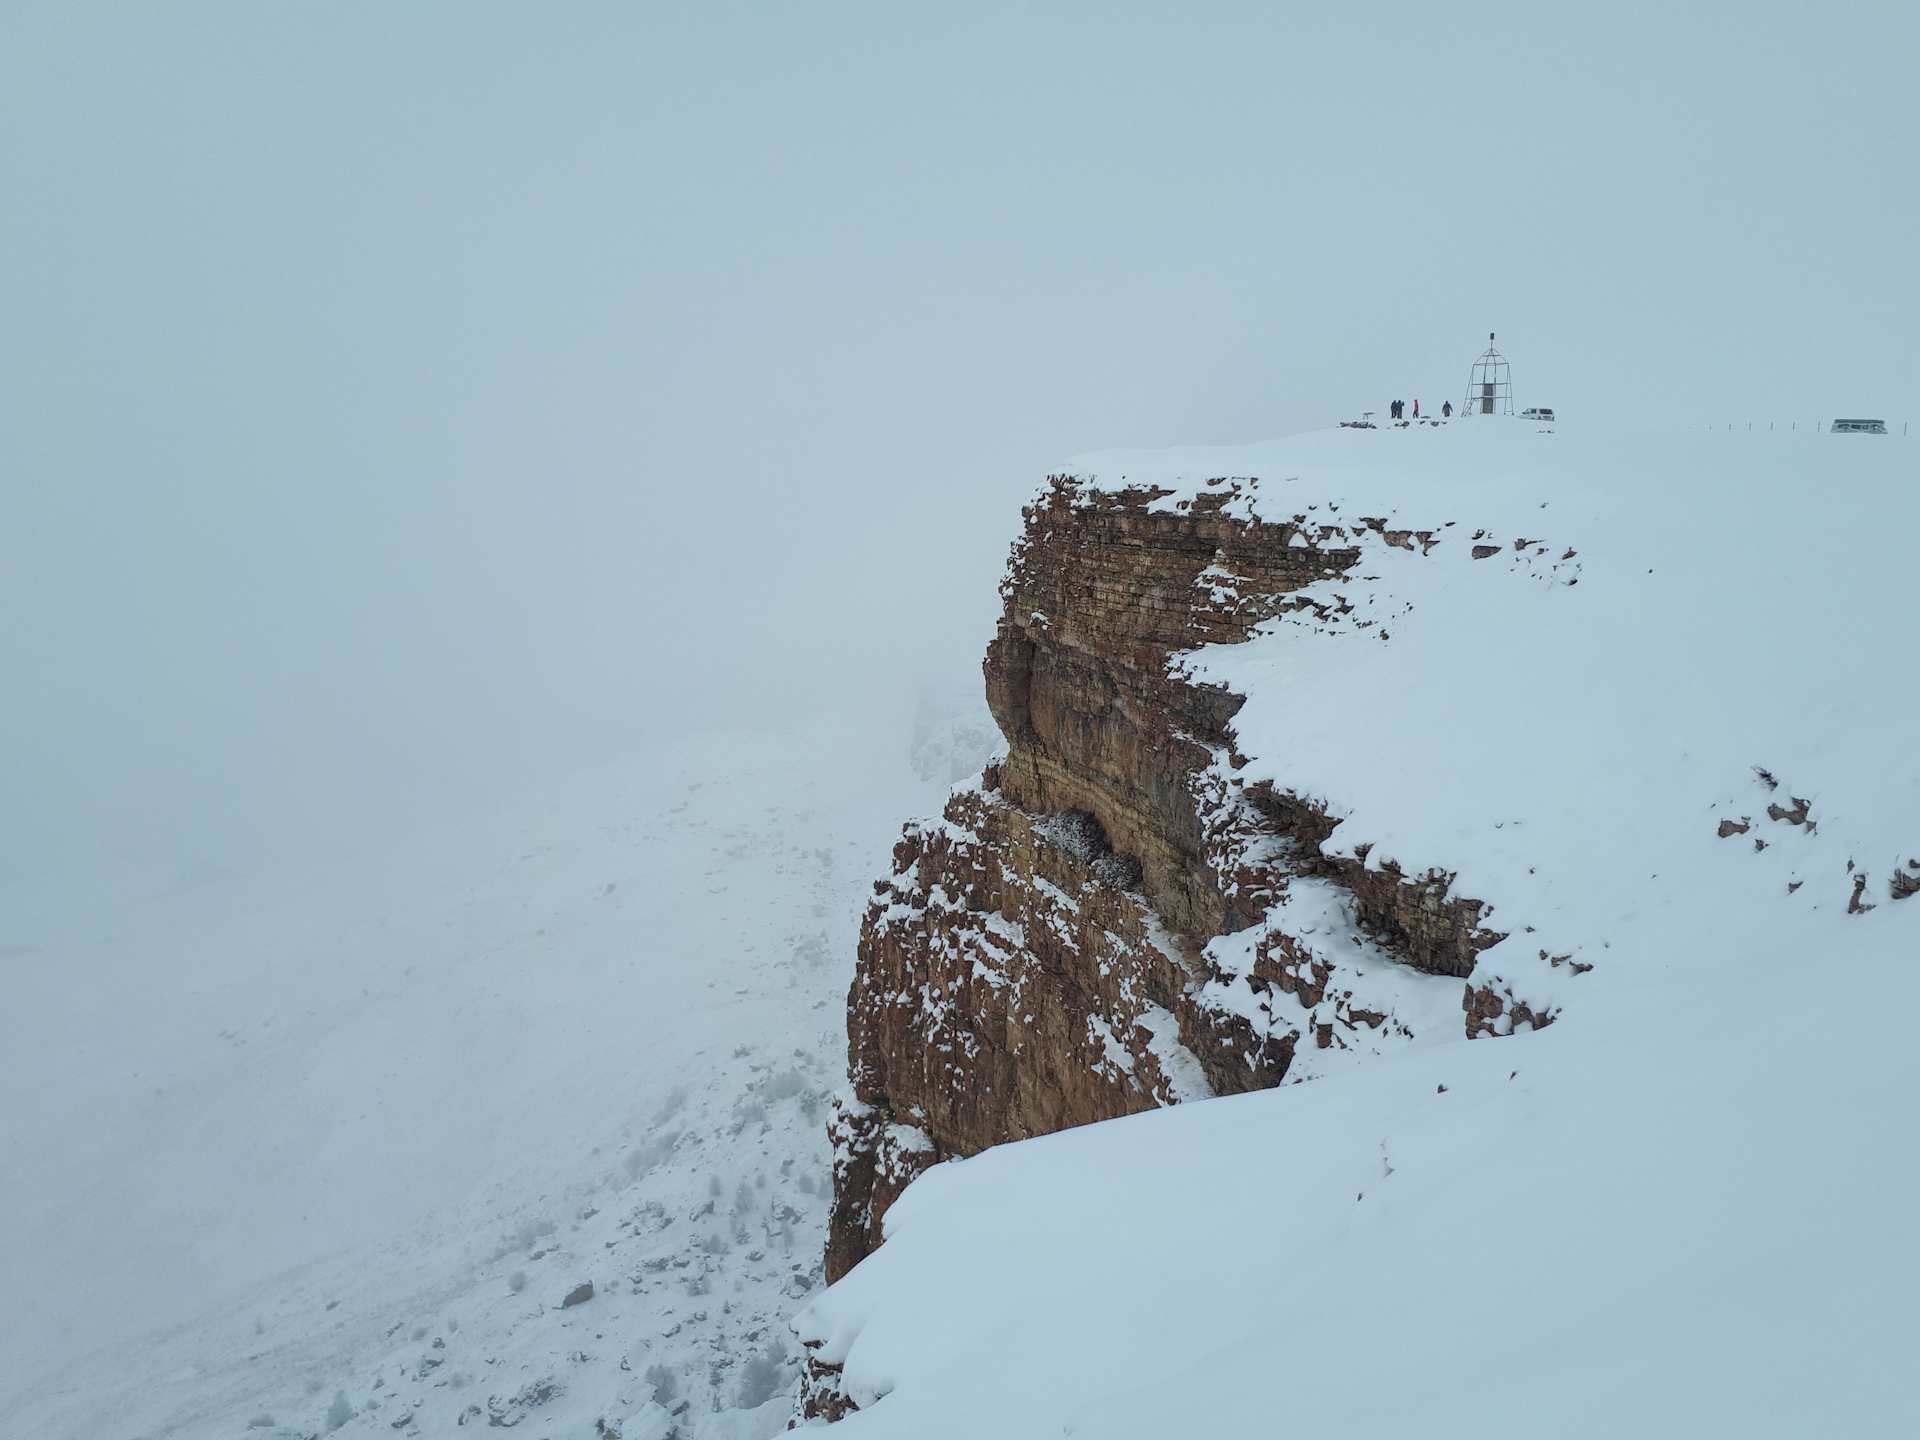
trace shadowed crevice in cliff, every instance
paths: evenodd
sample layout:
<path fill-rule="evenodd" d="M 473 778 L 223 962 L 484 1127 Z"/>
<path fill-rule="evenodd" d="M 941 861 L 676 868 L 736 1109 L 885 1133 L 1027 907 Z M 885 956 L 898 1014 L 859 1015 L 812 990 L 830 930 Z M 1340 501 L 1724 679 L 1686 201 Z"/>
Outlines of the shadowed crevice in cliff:
<path fill-rule="evenodd" d="M 1100 883 L 1119 890 L 1137 889 L 1143 877 L 1143 868 L 1138 860 L 1115 852 L 1098 819 L 1089 812 L 1076 810 L 1063 812 L 1039 823 L 1038 829 L 1045 838 L 1066 851 L 1089 868 Z"/>

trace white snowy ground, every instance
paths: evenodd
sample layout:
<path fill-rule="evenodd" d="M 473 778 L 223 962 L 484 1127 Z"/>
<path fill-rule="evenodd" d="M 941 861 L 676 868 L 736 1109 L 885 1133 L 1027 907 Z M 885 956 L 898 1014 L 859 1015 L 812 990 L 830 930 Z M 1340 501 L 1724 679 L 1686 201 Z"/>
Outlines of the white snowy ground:
<path fill-rule="evenodd" d="M 1248 644 L 1196 653 L 1191 667 L 1252 697 L 1236 720 L 1247 782 L 1270 777 L 1347 817 L 1331 842 L 1416 871 L 1443 868 L 1509 932 L 1476 972 L 1561 1013 L 1550 1028 L 1494 1041 L 1431 1040 L 1303 1085 L 1149 1114 L 1006 1147 L 928 1173 L 889 1212 L 886 1245 L 799 1317 L 866 1409 L 846 1422 L 848 1436 L 1319 1437 L 1886 1436 L 1920 1431 L 1920 897 L 1892 899 L 1894 875 L 1920 876 L 1920 465 L 1908 440 L 1805 433 L 1593 433 L 1478 419 L 1438 429 L 1327 432 L 1245 449 L 1090 455 L 1074 468 L 1104 486 L 1157 481 L 1172 509 L 1216 477 L 1242 477 L 1235 504 L 1267 517 L 1436 531 L 1430 554 L 1369 538 L 1354 576 L 1313 587 L 1324 609 L 1282 616 Z"/>
<path fill-rule="evenodd" d="M 821 1097 L 844 1080 L 844 1002 L 859 911 L 905 816 L 939 806 L 955 728 L 916 734 L 913 775 L 905 733 L 850 743 L 845 733 L 729 734 L 647 754 L 549 789 L 485 821 L 330 869 L 246 881 L 175 865 L 135 866 L 10 893 L 0 911 L 0 1095 L 0 1433 L 10 1437 L 449 1435 L 502 1423 L 541 1436 L 762 1437 L 785 1426 L 796 1360 L 785 1322 L 818 1279 L 830 1174 Z M 979 725 L 961 717 L 959 749 L 975 744 Z M 594 1298 L 562 1308 L 585 1281 Z"/>

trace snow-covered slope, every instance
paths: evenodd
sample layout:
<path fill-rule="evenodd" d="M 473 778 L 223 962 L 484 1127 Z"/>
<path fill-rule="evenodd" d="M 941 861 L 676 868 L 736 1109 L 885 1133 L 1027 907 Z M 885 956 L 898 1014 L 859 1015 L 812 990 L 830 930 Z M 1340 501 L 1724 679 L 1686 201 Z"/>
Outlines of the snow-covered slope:
<path fill-rule="evenodd" d="M 1920 1062 L 1910 1035 L 1919 991 L 1920 845 L 1920 688 L 1913 592 L 1920 472 L 1904 439 L 1769 432 L 1586 431 L 1481 419 L 1449 426 L 1322 433 L 1245 449 L 1089 455 L 1073 468 L 1094 489 L 1156 486 L 1172 512 L 1211 489 L 1249 515 L 1332 527 L 1362 545 L 1363 563 L 1308 590 L 1245 644 L 1198 650 L 1181 663 L 1247 697 L 1220 784 L 1271 782 L 1342 817 L 1325 851 L 1451 874 L 1508 938 L 1483 953 L 1470 985 L 1507 985 L 1555 1023 L 1502 1040 L 1426 1042 L 1305 1084 L 1091 1126 L 934 1168 L 887 1212 L 885 1245 L 801 1315 L 799 1329 L 864 1408 L 844 1424 L 870 1435 L 1885 1435 L 1920 1423 L 1920 1246 L 1915 1233 Z M 1235 975 L 1230 934 L 1207 954 Z"/>
<path fill-rule="evenodd" d="M 795 1358 L 784 1322 L 818 1278 L 829 1184 L 822 1098 L 840 1079 L 844 1001 L 857 908 L 902 816 L 938 801 L 956 728 L 936 714 L 913 737 L 932 785 L 909 774 L 906 733 L 732 733 L 652 752 L 541 792 L 490 819 L 332 869 L 249 880 L 159 863 L 16 888 L 0 911 L 7 998 L 0 1041 L 0 1434 L 17 1437 L 275 1435 L 454 1434 L 460 1424 L 525 1423 L 541 1434 L 758 1436 L 785 1426 Z M 562 1307 L 588 1281 L 593 1299 Z"/>

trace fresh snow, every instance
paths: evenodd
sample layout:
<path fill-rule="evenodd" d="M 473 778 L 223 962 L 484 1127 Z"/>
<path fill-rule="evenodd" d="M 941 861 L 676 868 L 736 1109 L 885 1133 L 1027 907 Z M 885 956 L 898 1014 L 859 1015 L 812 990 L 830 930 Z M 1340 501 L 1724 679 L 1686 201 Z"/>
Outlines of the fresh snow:
<path fill-rule="evenodd" d="M 785 1322 L 819 1280 L 830 1179 L 826 1097 L 844 1083 L 844 1004 L 859 914 L 903 818 L 938 807 L 953 765 L 980 762 L 976 713 L 922 715 L 912 747 L 878 718 L 797 731 L 721 734 L 648 752 L 546 789 L 487 819 L 333 867 L 249 879 L 190 864 L 145 862 L 14 886 L 0 908 L 0 955 L 9 997 L 0 1049 L 0 1213 L 8 1218 L 0 1253 L 0 1434 L 12 1437 L 237 1437 L 461 1435 L 524 1424 L 531 1435 L 758 1440 L 785 1427 L 798 1358 Z"/>
<path fill-rule="evenodd" d="M 1920 470 L 1903 438 L 1534 425 L 1477 416 L 1445 427 L 1326 432 L 1237 449 L 1095 454 L 1072 463 L 1083 485 L 1162 488 L 1164 510 L 1222 491 L 1237 512 L 1359 535 L 1362 563 L 1313 587 L 1247 644 L 1198 650 L 1179 663 L 1249 697 L 1234 723 L 1246 768 L 1216 767 L 1221 782 L 1271 780 L 1343 817 L 1329 848 L 1453 876 L 1509 938 L 1484 953 L 1475 976 L 1558 1018 L 1537 1032 L 1464 1042 L 1457 1009 L 1413 1044 L 1272 1092 L 1185 1106 L 1004 1147 L 927 1173 L 887 1215 L 887 1243 L 797 1320 L 865 1409 L 845 1423 L 851 1436 L 1889 1436 L 1920 1428 L 1920 1050 L 1920 898 L 1895 899 L 1894 876 L 1920 876 L 1920 670 L 1914 648 Z"/>

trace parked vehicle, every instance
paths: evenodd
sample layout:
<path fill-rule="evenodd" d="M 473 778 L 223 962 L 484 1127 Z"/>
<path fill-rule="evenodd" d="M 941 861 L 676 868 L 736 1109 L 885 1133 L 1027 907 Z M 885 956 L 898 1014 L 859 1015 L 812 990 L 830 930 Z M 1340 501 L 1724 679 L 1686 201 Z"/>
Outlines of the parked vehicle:
<path fill-rule="evenodd" d="M 1884 420 L 1874 419 L 1836 419 L 1832 423 L 1830 433 L 1888 434 Z"/>
<path fill-rule="evenodd" d="M 1527 408 L 1521 412 L 1520 418 L 1524 420 L 1532 420 L 1547 423 L 1553 423 L 1555 419 L 1554 411 L 1550 408 Z"/>

